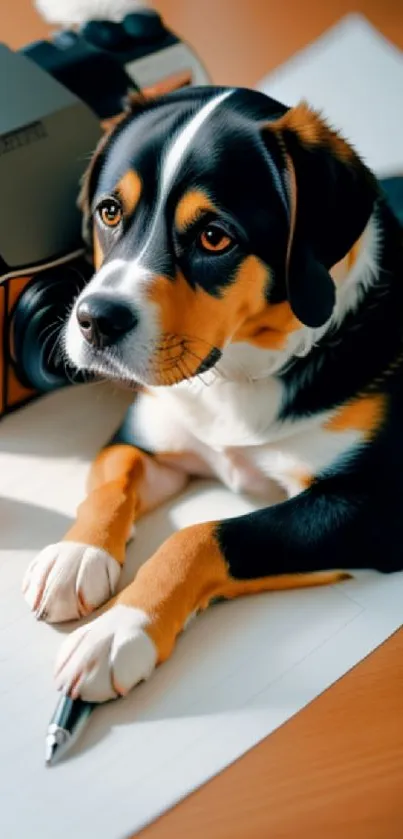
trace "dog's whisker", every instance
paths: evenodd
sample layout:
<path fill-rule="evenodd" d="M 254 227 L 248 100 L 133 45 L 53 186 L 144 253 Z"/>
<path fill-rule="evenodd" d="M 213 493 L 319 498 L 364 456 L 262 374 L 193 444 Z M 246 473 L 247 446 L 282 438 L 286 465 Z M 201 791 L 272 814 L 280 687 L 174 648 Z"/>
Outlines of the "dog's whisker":
<path fill-rule="evenodd" d="M 166 352 L 168 349 L 172 351 L 178 347 L 185 348 L 187 353 L 191 355 L 195 358 L 202 364 L 205 360 L 206 356 L 201 355 L 195 351 L 195 345 L 206 345 L 206 353 L 218 349 L 212 344 L 205 339 L 198 336 L 189 335 L 185 333 L 181 334 L 166 333 L 160 341 L 157 348 L 157 352 Z M 244 368 L 241 363 L 226 359 L 221 359 L 208 371 L 213 374 L 216 380 L 221 379 L 225 381 L 241 380 L 246 381 L 252 381 L 251 377 Z M 207 382 L 203 381 L 206 386 L 210 386 L 214 382 L 211 380 Z"/>
<path fill-rule="evenodd" d="M 46 340 L 50 339 L 57 330 L 59 326 L 57 322 L 54 321 L 49 324 L 45 325 L 45 326 L 40 332 L 38 336 L 39 340 Z"/>
<path fill-rule="evenodd" d="M 173 356 L 168 356 L 163 358 L 163 362 L 161 363 L 166 363 L 175 362 L 176 360 L 180 360 L 181 358 L 184 354 L 184 349 L 182 348 L 180 352 Z"/>
<path fill-rule="evenodd" d="M 180 372 L 182 373 L 185 379 L 185 380 L 190 381 L 195 375 L 189 368 L 187 364 L 186 363 L 186 353 L 178 364 Z M 184 374 L 182 368 L 184 368 Z"/>
<path fill-rule="evenodd" d="M 53 344 L 47 357 L 47 361 L 48 365 L 51 365 L 52 359 L 56 356 L 57 351 L 60 347 L 61 336 L 59 331 L 57 335 L 56 339 Z M 57 333 L 58 325 L 56 325 L 52 333 L 48 336 L 47 341 L 51 340 L 53 336 Z"/>

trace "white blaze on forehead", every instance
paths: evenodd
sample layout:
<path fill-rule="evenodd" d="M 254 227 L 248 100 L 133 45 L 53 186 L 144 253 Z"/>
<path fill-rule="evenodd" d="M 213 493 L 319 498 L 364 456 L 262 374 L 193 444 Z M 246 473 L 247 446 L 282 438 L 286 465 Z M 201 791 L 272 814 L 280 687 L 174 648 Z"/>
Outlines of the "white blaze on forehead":
<path fill-rule="evenodd" d="M 149 246 L 158 223 L 159 214 L 165 203 L 168 191 L 171 186 L 189 148 L 198 131 L 217 107 L 232 94 L 233 90 L 229 90 L 216 96 L 212 99 L 199 110 L 180 131 L 173 140 L 162 162 L 161 173 L 157 203 L 148 236 L 144 245 L 136 260 L 137 263 L 143 258 Z"/>
<path fill-rule="evenodd" d="M 162 195 L 170 186 L 175 176 L 192 141 L 200 128 L 214 110 L 227 98 L 231 95 L 232 89 L 215 97 L 200 109 L 190 120 L 175 138 L 166 155 L 162 169 L 161 184 L 160 191 Z"/>

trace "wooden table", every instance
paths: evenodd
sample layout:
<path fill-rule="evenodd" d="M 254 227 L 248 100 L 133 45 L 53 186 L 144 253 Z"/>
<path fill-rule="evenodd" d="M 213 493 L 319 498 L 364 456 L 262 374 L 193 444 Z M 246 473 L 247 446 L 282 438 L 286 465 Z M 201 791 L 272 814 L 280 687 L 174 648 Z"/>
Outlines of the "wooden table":
<path fill-rule="evenodd" d="M 140 834 L 143 839 L 296 839 L 400 839 L 403 835 L 403 631 L 400 631 L 323 695 L 232 766 Z M 288 0 L 160 0 L 156 4 L 170 26 L 194 45 L 217 83 L 250 85 L 322 32 L 348 11 L 361 11 L 389 38 L 403 49 L 403 0 Z M 46 27 L 33 10 L 30 0 L 16 0 L 10 5 L 3 0 L 0 11 L 1 39 L 15 47 L 46 34 Z"/>

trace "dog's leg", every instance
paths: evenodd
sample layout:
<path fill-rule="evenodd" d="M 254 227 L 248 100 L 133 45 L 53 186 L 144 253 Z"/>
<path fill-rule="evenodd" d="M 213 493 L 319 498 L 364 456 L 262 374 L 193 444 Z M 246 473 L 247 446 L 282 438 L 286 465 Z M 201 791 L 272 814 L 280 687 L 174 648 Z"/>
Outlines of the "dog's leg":
<path fill-rule="evenodd" d="M 184 488 L 188 479 L 185 471 L 160 464 L 156 459 L 129 445 L 112 445 L 101 452 L 92 467 L 89 480 L 88 495 L 78 509 L 77 520 L 61 542 L 47 547 L 33 560 L 26 573 L 23 585 L 25 598 L 37 617 L 53 623 L 75 619 L 86 615 L 105 602 L 115 593 L 125 555 L 126 546 L 135 520 Z"/>
<path fill-rule="evenodd" d="M 203 609 L 216 597 L 229 598 L 265 591 L 334 583 L 347 576 L 339 567 L 349 567 L 354 556 L 353 568 L 374 561 L 364 534 L 369 532 L 364 509 L 354 502 L 346 503 L 346 498 L 322 491 L 316 486 L 283 503 L 237 518 L 190 527 L 171 536 L 140 570 L 135 580 L 111 602 L 106 612 L 88 625 L 75 631 L 63 644 L 57 663 L 57 680 L 59 688 L 90 700 L 103 701 L 124 693 L 150 674 L 156 664 L 167 659 L 173 650 L 176 639 L 191 615 Z M 357 543 L 364 549 L 359 557 L 355 554 Z"/>

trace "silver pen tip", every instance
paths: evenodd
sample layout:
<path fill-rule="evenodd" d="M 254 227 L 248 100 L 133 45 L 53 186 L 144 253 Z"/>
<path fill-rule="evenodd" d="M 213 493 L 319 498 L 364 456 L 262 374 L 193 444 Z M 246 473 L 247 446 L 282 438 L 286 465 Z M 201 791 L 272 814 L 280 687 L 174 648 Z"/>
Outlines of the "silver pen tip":
<path fill-rule="evenodd" d="M 53 765 L 56 761 L 64 752 L 70 738 L 68 734 L 65 730 L 54 724 L 52 724 L 49 728 L 46 739 L 45 754 L 45 761 L 47 766 Z"/>
<path fill-rule="evenodd" d="M 49 735 L 46 741 L 45 758 L 45 762 L 48 767 L 53 764 L 55 760 L 58 749 L 58 745 L 57 738 L 53 735 Z"/>

